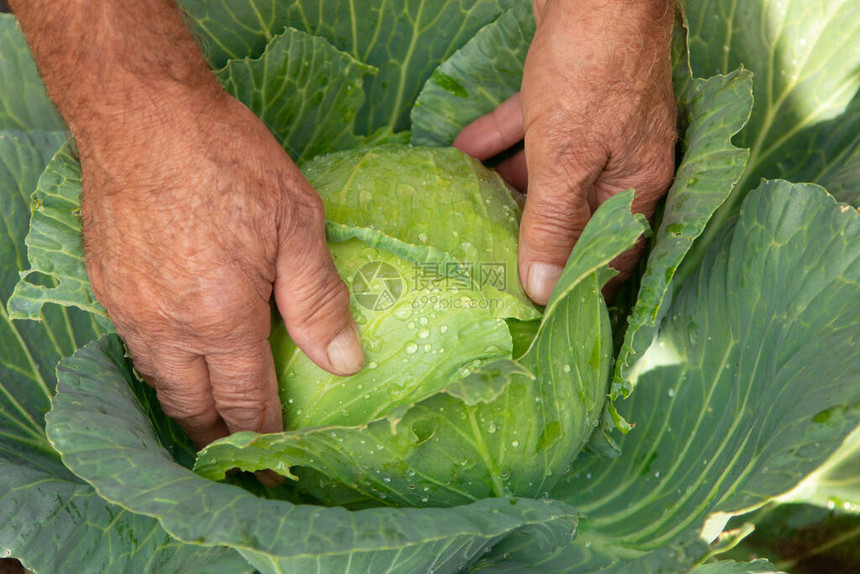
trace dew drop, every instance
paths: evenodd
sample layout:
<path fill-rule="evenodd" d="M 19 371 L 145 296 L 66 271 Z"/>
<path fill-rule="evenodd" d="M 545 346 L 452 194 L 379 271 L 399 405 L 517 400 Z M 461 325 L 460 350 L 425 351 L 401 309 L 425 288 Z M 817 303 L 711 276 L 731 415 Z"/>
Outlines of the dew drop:
<path fill-rule="evenodd" d="M 374 369 L 378 367 L 378 363 L 374 361 L 372 361 L 366 366 L 370 369 Z"/>
<path fill-rule="evenodd" d="M 511 442 L 511 446 L 515 448 L 519 446 L 520 444 L 518 440 L 515 440 Z"/>
<path fill-rule="evenodd" d="M 571 371 L 571 366 L 568 364 L 564 364 L 562 368 L 563 372 L 568 373 Z"/>
<path fill-rule="evenodd" d="M 496 425 L 494 422 L 490 422 L 487 428 L 487 432 L 491 434 L 495 433 L 497 429 Z"/>
<path fill-rule="evenodd" d="M 430 336 L 430 331 L 427 329 L 421 329 L 423 330 L 419 331 L 418 336 L 421 339 L 425 339 Z"/>
<path fill-rule="evenodd" d="M 414 354 L 418 349 L 417 343 L 411 342 L 406 346 L 405 351 L 408 354 Z"/>
<path fill-rule="evenodd" d="M 396 318 L 401 319 L 405 319 L 409 317 L 412 313 L 412 309 L 410 305 L 404 305 L 396 308 L 393 313 Z"/>
<path fill-rule="evenodd" d="M 440 332 L 443 334 L 445 334 L 448 330 L 448 326 L 446 325 L 442 325 L 440 328 Z"/>

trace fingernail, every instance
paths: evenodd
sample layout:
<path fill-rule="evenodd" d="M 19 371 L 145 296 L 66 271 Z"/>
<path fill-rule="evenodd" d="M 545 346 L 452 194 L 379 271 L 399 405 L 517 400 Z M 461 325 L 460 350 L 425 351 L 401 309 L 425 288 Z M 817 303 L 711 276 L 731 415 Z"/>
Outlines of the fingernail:
<path fill-rule="evenodd" d="M 549 301 L 553 289 L 564 269 L 557 265 L 542 263 L 534 263 L 529 266 L 526 290 L 531 299 L 539 304 L 544 305 Z"/>
<path fill-rule="evenodd" d="M 359 371 L 364 365 L 364 355 L 357 330 L 354 325 L 349 325 L 340 332 L 329 344 L 327 348 L 327 355 L 332 368 L 335 371 L 339 374 L 346 375 L 353 374 Z"/>

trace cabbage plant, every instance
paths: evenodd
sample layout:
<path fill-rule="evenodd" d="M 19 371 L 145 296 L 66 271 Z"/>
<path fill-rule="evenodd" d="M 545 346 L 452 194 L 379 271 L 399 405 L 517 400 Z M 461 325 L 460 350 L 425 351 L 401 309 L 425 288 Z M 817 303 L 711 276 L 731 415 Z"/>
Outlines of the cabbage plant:
<path fill-rule="evenodd" d="M 344 0 L 182 0 L 189 22 L 222 86 L 258 114 L 325 199 L 331 255 L 351 291 L 351 308 L 362 333 L 368 366 L 352 378 L 331 377 L 302 356 L 278 322 L 272 334 L 287 430 L 271 435 L 239 433 L 196 451 L 137 376 L 86 278 L 78 217 L 80 174 L 75 148 L 46 96 L 13 16 L 0 14 L 0 439 L 0 556 L 15 556 L 36 572 L 698 572 L 822 571 L 822 564 L 848 571 L 855 565 L 860 504 L 860 410 L 860 213 L 859 5 L 849 0 L 790 2 L 688 1 L 672 47 L 680 137 L 676 177 L 652 229 L 629 211 L 632 192 L 621 193 L 597 210 L 571 255 L 551 300 L 543 310 L 525 299 L 516 275 L 516 241 L 521 199 L 491 170 L 447 147 L 461 128 L 517 91 L 534 23 L 526 0 L 420 0 L 360 11 Z M 607 264 L 645 233 L 650 241 L 646 259 L 609 308 L 600 292 L 613 273 Z M 236 469 L 273 469 L 288 478 L 272 488 Z"/>
<path fill-rule="evenodd" d="M 331 254 L 352 292 L 352 308 L 366 351 L 367 368 L 353 377 L 334 377 L 313 364 L 290 340 L 281 322 L 272 337 L 287 433 L 262 436 L 240 432 L 203 450 L 195 467 L 204 476 L 221 479 L 232 466 L 248 470 L 273 469 L 298 479 L 299 489 L 329 504 L 354 500 L 357 494 L 383 503 L 410 506 L 461 504 L 494 496 L 541 496 L 566 472 L 598 423 L 608 386 L 612 341 L 608 314 L 599 291 L 611 274 L 603 267 L 643 230 L 629 213 L 630 193 L 615 202 L 614 216 L 627 225 L 611 240 L 591 232 L 584 237 L 554 296 L 542 313 L 527 299 L 516 277 L 517 238 L 520 209 L 511 191 L 498 175 L 453 148 L 419 148 L 394 144 L 321 156 L 305 165 L 304 172 L 326 203 Z M 304 478 L 293 475 L 292 466 L 299 466 Z M 571 313 L 573 303 L 587 312 Z"/>

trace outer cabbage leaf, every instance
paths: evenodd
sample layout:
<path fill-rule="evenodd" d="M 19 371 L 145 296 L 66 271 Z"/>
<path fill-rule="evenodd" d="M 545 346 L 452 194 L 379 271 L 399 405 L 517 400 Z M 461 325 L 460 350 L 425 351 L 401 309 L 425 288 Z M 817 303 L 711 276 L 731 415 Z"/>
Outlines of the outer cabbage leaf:
<path fill-rule="evenodd" d="M 199 36 L 210 65 L 219 69 L 230 58 L 258 57 L 269 41 L 285 27 L 292 27 L 323 38 L 361 62 L 379 68 L 379 74 L 366 82 L 367 99 L 357 124 L 359 133 L 370 134 L 382 129 L 397 131 L 408 129 L 410 110 L 421 86 L 437 65 L 460 47 L 482 27 L 496 18 L 516 0 L 413 0 L 381 3 L 372 7 L 359 6 L 351 0 L 291 0 L 275 3 L 256 0 L 182 0 L 182 4 Z"/>
<path fill-rule="evenodd" d="M 744 69 L 706 79 L 694 79 L 689 66 L 684 27 L 676 26 L 673 48 L 674 70 L 674 85 L 678 107 L 681 141 L 681 160 L 673 183 L 668 192 L 660 224 L 652 240 L 645 270 L 641 278 L 638 295 L 618 358 L 611 396 L 628 395 L 635 381 L 630 378 L 632 367 L 653 341 L 660 321 L 671 301 L 672 283 L 680 264 L 717 209 L 727 198 L 743 173 L 750 152 L 732 145 L 732 139 L 743 127 L 749 118 L 753 104 L 752 75 Z M 675 284 L 680 284 L 684 277 L 679 277 Z"/>
<path fill-rule="evenodd" d="M 479 31 L 460 49 L 438 67 L 424 85 L 412 110 L 412 143 L 416 145 L 449 146 L 461 129 L 472 121 L 491 111 L 509 97 L 519 91 L 525 59 L 535 28 L 531 1 L 520 0 L 496 20 Z"/>
<path fill-rule="evenodd" d="M 65 125 L 46 94 L 28 46 L 13 14 L 0 14 L 0 130 L 42 130 L 51 131 L 64 129 Z"/>
<path fill-rule="evenodd" d="M 401 410 L 393 423 L 386 419 L 354 427 L 318 427 L 267 435 L 239 433 L 216 442 L 201 451 L 196 469 L 207 478 L 222 478 L 231 467 L 255 470 L 269 468 L 289 476 L 294 465 L 309 468 L 330 482 L 312 491 L 318 498 L 336 500 L 326 489 L 344 485 L 379 503 L 411 506 L 459 504 L 492 496 L 537 496 L 545 493 L 573 461 L 597 423 L 609 374 L 612 350 L 611 329 L 599 288 L 612 276 L 606 266 L 616 256 L 631 246 L 644 229 L 644 220 L 629 213 L 632 191 L 616 196 L 597 211 L 576 246 L 548 305 L 537 338 L 519 362 L 534 378 L 506 369 L 498 375 L 506 379 L 501 391 L 486 393 L 486 381 L 473 381 L 486 401 L 464 398 L 463 381 L 452 392 L 443 392 Z"/>
<path fill-rule="evenodd" d="M 822 465 L 806 478 L 794 490 L 779 498 L 783 502 L 808 503 L 838 509 L 843 512 L 860 513 L 860 426 L 845 439 L 840 448 Z M 826 411 L 819 416 L 819 422 L 829 423 L 830 413 Z"/>
<path fill-rule="evenodd" d="M 422 263 L 439 264 L 437 278 L 464 274 L 480 287 L 487 297 L 502 303 L 491 308 L 494 316 L 527 320 L 541 317 L 520 286 L 517 269 L 518 224 L 521 213 L 513 192 L 498 175 L 454 148 L 414 148 L 406 146 L 383 146 L 321 157 L 303 167 L 303 172 L 323 199 L 329 224 L 329 238 L 338 242 L 354 236 L 417 263 L 416 272 L 424 270 Z M 451 214 L 440 218 L 438 213 Z"/>
<path fill-rule="evenodd" d="M 0 132 L 0 307 L 0 436 L 0 556 L 16 556 L 29 568 L 42 572 L 115 571 L 177 571 L 240 572 L 248 565 L 234 552 L 217 548 L 205 549 L 184 545 L 172 539 L 152 518 L 136 516 L 100 498 L 93 488 L 69 473 L 47 441 L 43 426 L 43 415 L 49 408 L 55 385 L 54 368 L 58 360 L 101 333 L 91 316 L 73 309 L 45 306 L 40 322 L 11 322 L 3 303 L 10 294 L 19 270 L 25 265 L 24 238 L 27 228 L 29 196 L 43 167 L 67 137 L 61 132 Z"/>
<path fill-rule="evenodd" d="M 53 368 L 62 356 L 97 333 L 89 321 L 79 322 L 80 317 L 68 314 L 64 309 L 51 309 L 42 325 L 13 323 L 10 319 L 4 302 L 8 298 L 17 279 L 17 272 L 25 264 L 24 245 L 27 223 L 28 194 L 35 185 L 39 174 L 53 152 L 61 145 L 66 137 L 60 132 L 18 132 L 0 131 L 0 235 L 0 348 L 4 349 L 0 361 L 0 445 L 8 445 L 9 452 L 16 453 L 22 446 L 45 452 L 51 452 L 44 435 L 42 417 L 49 407 L 54 385 L 52 380 Z"/>
<path fill-rule="evenodd" d="M 520 499 L 492 499 L 452 509 L 373 509 L 351 512 L 343 508 L 327 508 L 259 498 L 235 486 L 208 481 L 176 463 L 164 447 L 130 387 L 136 383 L 118 338 L 111 336 L 83 348 L 59 366 L 59 390 L 48 418 L 48 434 L 68 467 L 91 482 L 103 496 L 137 513 L 157 517 L 168 532 L 181 541 L 201 545 L 224 544 L 238 549 L 261 572 L 306 572 L 309 567 L 323 571 L 362 572 L 384 570 L 395 572 L 433 571 L 454 573 L 482 554 L 486 547 L 519 528 L 534 526 L 549 545 L 569 542 L 576 520 L 571 508 L 561 503 Z"/>
<path fill-rule="evenodd" d="M 74 144 L 70 141 L 59 150 L 47 165 L 30 200 L 31 222 L 26 241 L 30 269 L 21 272 L 21 279 L 8 303 L 10 315 L 16 319 L 29 319 L 38 320 L 44 303 L 55 303 L 65 307 L 73 306 L 93 314 L 103 329 L 112 330 L 106 312 L 93 295 L 86 271 L 81 237 L 80 206 L 81 172 Z"/>
<path fill-rule="evenodd" d="M 510 568 L 525 564 L 545 572 L 591 571 L 599 567 L 645 571 L 643 565 L 656 562 L 675 572 L 703 553 L 704 543 L 697 537 L 708 514 L 724 512 L 723 524 L 731 514 L 747 511 L 788 490 L 829 457 L 857 424 L 860 395 L 856 372 L 860 372 L 860 357 L 854 350 L 860 329 L 860 214 L 837 202 L 818 186 L 769 181 L 748 196 L 736 224 L 711 246 L 699 270 L 683 285 L 664 320 L 655 343 L 640 363 L 639 384 L 620 409 L 625 416 L 636 417 L 637 429 L 621 438 L 622 457 L 612 460 L 593 457 L 578 461 L 574 471 L 550 495 L 575 505 L 584 514 L 577 540 L 568 548 L 538 559 L 522 544 L 522 550 L 497 548 L 510 553 Z"/>
<path fill-rule="evenodd" d="M 860 44 L 855 40 L 860 33 L 860 6 L 855 0 L 823 0 L 778 2 L 718 0 L 687 2 L 686 13 L 690 23 L 691 63 L 696 74 L 727 73 L 741 64 L 753 71 L 757 100 L 748 127 L 737 138 L 737 144 L 751 149 L 749 167 L 732 199 L 720 215 L 721 221 L 736 211 L 743 195 L 763 177 L 807 181 L 824 185 L 841 200 L 857 203 L 860 186 L 860 107 L 856 102 L 860 79 Z"/>
<path fill-rule="evenodd" d="M 354 125 L 356 114 L 364 102 L 363 77 L 376 72 L 375 68 L 362 64 L 348 54 L 339 51 L 325 40 L 294 29 L 286 29 L 268 43 L 264 52 L 257 58 L 247 58 L 229 61 L 218 73 L 219 80 L 228 92 L 246 105 L 261 119 L 294 159 L 299 162 L 323 153 L 351 149 L 361 145 L 363 139 L 355 135 Z"/>

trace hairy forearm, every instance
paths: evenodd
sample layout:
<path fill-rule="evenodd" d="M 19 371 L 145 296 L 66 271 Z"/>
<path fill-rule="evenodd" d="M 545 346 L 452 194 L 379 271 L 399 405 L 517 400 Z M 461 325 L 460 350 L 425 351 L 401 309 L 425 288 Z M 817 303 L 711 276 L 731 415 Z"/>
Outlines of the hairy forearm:
<path fill-rule="evenodd" d="M 678 0 L 544 0 L 548 2 L 559 1 L 585 14 L 595 10 L 620 10 L 627 16 L 626 20 L 633 22 L 639 20 L 653 22 L 668 14 L 669 20 L 671 21 L 674 7 L 678 4 Z"/>
<path fill-rule="evenodd" d="M 164 100 L 188 90 L 217 91 L 217 85 L 173 0 L 135 0 L 131 2 L 111 0 L 12 0 L 12 7 L 20 22 L 45 82 L 49 94 L 77 136 L 101 129 L 107 124 L 115 126 L 130 117 L 145 118 L 163 106 Z"/>
<path fill-rule="evenodd" d="M 675 14 L 676 0 L 537 0 L 536 5 L 541 12 L 552 4 L 581 24 L 603 30 L 608 35 L 623 33 L 635 30 L 649 34 L 662 41 L 670 36 Z"/>
<path fill-rule="evenodd" d="M 535 0 L 536 14 L 539 28 L 545 20 L 557 33 L 551 35 L 547 40 L 557 52 L 572 51 L 583 65 L 576 68 L 580 70 L 592 63 L 596 66 L 592 73 L 599 74 L 610 74 L 624 84 L 625 90 L 646 91 L 652 88 L 654 66 L 664 66 L 668 61 L 670 43 L 675 16 L 675 0 Z M 565 38 L 564 29 L 571 38 Z"/>

